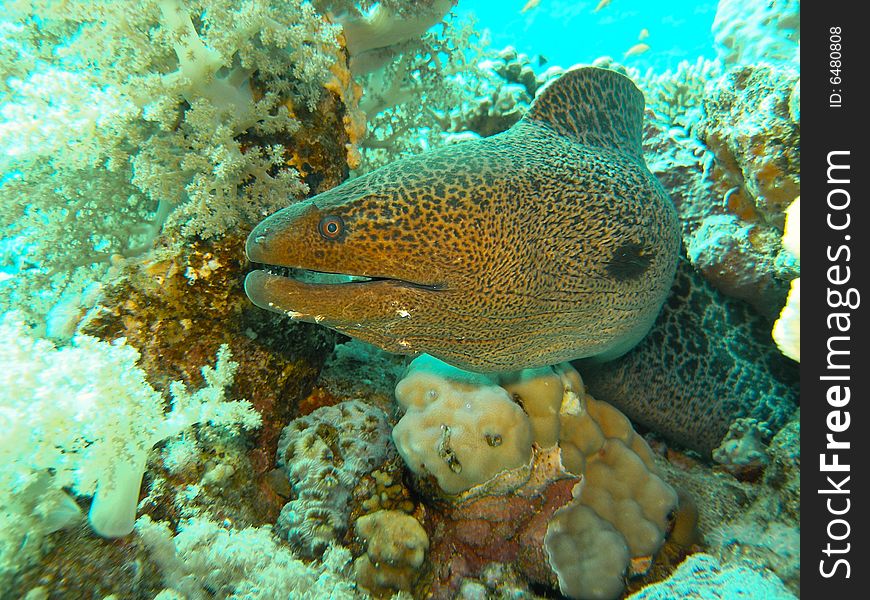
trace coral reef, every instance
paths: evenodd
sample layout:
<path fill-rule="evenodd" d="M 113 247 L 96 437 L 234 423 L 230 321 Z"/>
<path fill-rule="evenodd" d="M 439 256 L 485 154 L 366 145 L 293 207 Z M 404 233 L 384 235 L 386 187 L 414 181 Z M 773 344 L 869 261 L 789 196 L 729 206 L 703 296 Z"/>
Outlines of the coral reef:
<path fill-rule="evenodd" d="M 170 385 L 172 400 L 169 411 L 161 394 L 148 384 L 145 373 L 137 364 L 139 353 L 121 341 L 113 345 L 88 336 L 77 336 L 72 346 L 56 350 L 49 342 L 33 339 L 13 314 L 5 316 L 0 327 L 3 365 L 0 405 L 5 434 L 0 450 L 5 466 L 1 473 L 3 488 L 12 491 L 3 501 L 3 535 L 0 544 L 0 576 L 5 577 L 38 556 L 40 538 L 75 521 L 78 507 L 65 495 L 64 487 L 81 496 L 94 495 L 88 518 L 95 532 L 106 537 L 121 537 L 131 532 L 148 453 L 155 444 L 200 422 L 233 428 L 260 426 L 260 417 L 246 401 L 225 401 L 225 388 L 231 383 L 238 365 L 231 361 L 227 346 L 219 349 L 216 367 L 202 367 L 203 388 L 193 393 L 179 380 Z M 29 551 L 22 553 L 17 550 L 28 537 L 32 538 Z"/>
<path fill-rule="evenodd" d="M 281 428 L 294 416 L 298 401 L 308 393 L 334 341 L 334 335 L 312 326 L 293 324 L 279 318 L 263 318 L 248 302 L 243 292 L 242 275 L 247 266 L 243 253 L 243 237 L 231 235 L 218 240 L 192 242 L 179 249 L 157 250 L 140 259 L 131 259 L 119 265 L 115 283 L 106 287 L 96 307 L 89 312 L 80 327 L 81 332 L 108 340 L 123 338 L 142 354 L 141 365 L 155 385 L 166 386 L 170 380 L 200 381 L 195 361 L 205 362 L 221 344 L 228 344 L 239 367 L 235 390 L 263 415 L 264 425 L 255 438 L 263 462 L 271 465 Z"/>
<path fill-rule="evenodd" d="M 487 600 L 491 598 L 515 598 L 519 600 L 539 600 L 544 597 L 529 591 L 529 586 L 522 574 L 509 564 L 497 563 L 491 563 L 483 568 L 479 578 L 464 578 L 455 597 L 459 600 Z"/>
<path fill-rule="evenodd" d="M 719 59 L 682 62 L 674 71 L 640 73 L 604 57 L 594 62 L 629 75 L 646 94 L 644 157 L 677 205 L 690 266 L 682 264 L 673 296 L 652 333 L 634 352 L 603 368 L 583 365 L 585 384 L 569 366 L 477 377 L 419 358 L 402 377 L 405 359 L 317 327 L 251 308 L 242 290 L 245 236 L 253 223 L 271 212 L 408 153 L 506 131 L 524 115 L 540 89 L 566 70 L 513 49 L 485 50 L 471 24 L 450 14 L 456 0 L 266 0 L 147 0 L 138 2 L 6 2 L 0 30 L 0 230 L 0 312 L 18 311 L 0 318 L 0 596 L 29 598 L 339 598 L 387 597 L 532 598 L 615 598 L 657 581 L 630 598 L 711 598 L 762 594 L 787 599 L 800 592 L 800 433 L 795 364 L 774 352 L 769 323 L 790 296 L 772 335 L 783 353 L 799 362 L 799 202 L 800 159 L 799 3 L 792 0 L 721 0 L 713 28 Z M 650 431 L 643 438 L 618 410 L 592 396 L 613 402 Z M 679 452 L 684 443 L 718 464 Z M 687 393 L 688 379 L 706 398 Z"/>
<path fill-rule="evenodd" d="M 701 218 L 697 229 L 686 237 L 687 252 L 693 262 L 723 293 L 752 302 L 762 313 L 773 316 L 783 303 L 788 282 L 796 272 L 794 261 L 781 249 L 780 238 L 784 225 L 785 209 L 800 192 L 799 124 L 793 121 L 789 111 L 789 100 L 797 80 L 797 73 L 789 68 L 757 67 L 734 67 L 713 85 L 704 98 L 702 117 L 692 130 L 713 154 L 715 159 L 712 175 L 726 211 L 722 216 L 701 207 L 694 208 L 693 212 L 708 212 Z"/>
<path fill-rule="evenodd" d="M 300 414 L 307 414 L 319 406 L 337 403 L 344 400 L 363 398 L 369 403 L 380 408 L 389 414 L 394 410 L 394 388 L 402 376 L 408 359 L 404 356 L 392 354 L 359 340 L 350 339 L 335 346 L 332 353 L 327 359 L 310 395 L 300 403 Z"/>
<path fill-rule="evenodd" d="M 305 564 L 287 548 L 274 540 L 269 527 L 236 529 L 205 519 L 192 520 L 182 524 L 175 536 L 166 522 L 155 522 L 145 515 L 137 520 L 136 532 L 161 570 L 165 587 L 157 597 L 161 600 L 222 598 L 237 599 L 257 597 L 268 600 L 292 597 L 304 600 L 314 600 L 325 597 L 348 600 L 362 597 L 345 575 L 351 559 L 347 549 L 330 545 L 320 561 Z"/>
<path fill-rule="evenodd" d="M 800 432 L 799 416 L 795 416 L 772 440 L 766 454 L 767 465 L 756 492 L 755 500 L 738 514 L 721 522 L 708 533 L 708 551 L 726 562 L 732 562 L 738 559 L 747 559 L 776 573 L 794 593 L 800 593 Z"/>
<path fill-rule="evenodd" d="M 714 449 L 712 454 L 713 460 L 731 470 L 743 471 L 748 468 L 761 467 L 767 463 L 766 443 L 771 436 L 771 432 L 764 423 L 760 423 L 757 419 L 738 418 L 732 424 L 720 445 Z"/>
<path fill-rule="evenodd" d="M 677 125 L 688 128 L 696 118 L 704 97 L 706 85 L 721 76 L 721 62 L 698 57 L 693 63 L 685 60 L 679 63 L 676 70 L 657 73 L 651 70 L 646 74 L 633 77 L 644 91 L 648 109 L 652 109 L 655 120 L 660 120 L 669 125 Z"/>
<path fill-rule="evenodd" d="M 764 62 L 780 62 L 799 63 L 800 17 L 800 0 L 719 0 L 712 28 L 717 53 L 726 66 Z"/>
<path fill-rule="evenodd" d="M 768 572 L 760 571 L 751 563 L 723 565 L 712 556 L 700 552 L 689 557 L 666 581 L 652 585 L 635 594 L 629 596 L 628 600 L 669 600 L 676 598 L 691 600 L 717 600 L 723 598 L 749 597 L 776 600 L 795 600 L 796 596 L 789 592 L 777 578 Z"/>
<path fill-rule="evenodd" d="M 725 567 L 748 560 L 758 568 L 768 569 L 777 575 L 794 594 L 800 593 L 800 422 L 798 410 L 762 450 L 764 455 L 752 471 L 718 466 L 713 469 L 672 449 L 663 450 L 664 456 L 656 457 L 659 471 L 667 482 L 698 500 L 697 544 L 693 547 L 715 556 Z"/>
<path fill-rule="evenodd" d="M 422 526 L 414 517 L 398 511 L 380 510 L 360 517 L 355 523 L 356 534 L 365 541 L 366 552 L 354 561 L 354 572 L 357 583 L 379 597 L 390 597 L 398 590 L 410 591 L 429 547 L 429 538 Z"/>
<path fill-rule="evenodd" d="M 305 416 L 291 421 L 282 433 L 278 448 L 278 466 L 286 476 L 291 486 L 291 499 L 283 508 L 276 524 L 277 530 L 288 539 L 294 549 L 306 557 L 319 556 L 331 542 L 340 540 L 347 528 L 353 490 L 363 475 L 367 475 L 390 459 L 394 450 L 389 441 L 389 424 L 386 415 L 380 410 L 361 401 L 349 401 L 333 406 L 322 407 Z"/>
<path fill-rule="evenodd" d="M 636 422 L 655 431 L 670 440 L 707 456 L 721 443 L 735 419 L 748 416 L 764 422 L 775 433 L 787 422 L 798 400 L 798 372 L 794 363 L 782 356 L 770 342 L 769 321 L 759 316 L 746 303 L 723 296 L 682 259 L 671 294 L 650 333 L 631 352 L 616 360 L 601 365 L 585 361 L 579 366 L 591 394 L 614 405 Z"/>
<path fill-rule="evenodd" d="M 770 504 L 760 506 L 759 512 L 777 516 L 790 525 L 798 525 L 800 521 L 800 410 L 797 410 L 789 422 L 771 441 L 768 448 L 769 463 L 766 468 L 763 483 L 776 493 L 769 494 L 764 500 Z"/>
<path fill-rule="evenodd" d="M 443 20 L 441 28 L 425 32 L 430 26 L 440 21 L 455 2 L 451 0 L 428 0 L 424 2 L 403 3 L 399 2 L 377 3 L 366 15 L 351 7 L 338 20 L 345 25 L 352 71 L 359 76 L 363 91 L 359 108 L 366 114 L 369 126 L 368 136 L 361 142 L 362 164 L 359 171 L 364 173 L 405 155 L 442 144 L 440 133 L 444 130 L 433 114 L 461 103 L 466 93 L 465 78 L 475 78 L 477 70 L 475 58 L 480 51 L 474 44 L 477 34 L 472 25 L 449 15 Z"/>
<path fill-rule="evenodd" d="M 431 572 L 426 579 L 427 589 L 434 598 L 450 598 L 464 579 L 479 575 L 491 563 L 512 564 L 526 578 L 555 589 L 559 584 L 547 558 L 544 543 L 548 522 L 555 511 L 572 500 L 571 490 L 581 478 L 566 471 L 560 461 L 558 447 L 535 452 L 530 466 L 503 472 L 485 484 L 446 501 L 440 498 L 437 489 L 426 489 L 425 495 L 434 500 L 428 507 L 425 525 L 429 531 Z"/>
<path fill-rule="evenodd" d="M 470 132 L 482 137 L 487 137 L 507 130 L 526 113 L 537 92 L 545 83 L 565 71 L 557 67 L 542 73 L 537 73 L 530 57 L 509 46 L 501 50 L 488 52 L 478 65 L 478 73 L 465 75 L 468 92 L 458 105 L 441 111 L 433 111 L 443 129 L 450 132 L 447 139 L 453 141 L 458 140 L 460 135 L 466 135 Z"/>
<path fill-rule="evenodd" d="M 665 76 L 641 78 L 654 112 L 647 114 L 644 148 L 649 166 L 669 192 L 680 216 L 684 244 L 690 259 L 709 281 L 725 294 L 748 301 L 762 314 L 773 318 L 785 301 L 789 282 L 798 272 L 797 262 L 780 246 L 785 208 L 798 193 L 800 178 L 799 145 L 799 118 L 792 108 L 799 82 L 796 71 L 785 65 L 734 67 L 719 77 L 714 66 L 710 68 L 711 81 L 690 87 L 694 103 L 672 120 L 660 116 L 662 104 L 654 99 L 666 90 L 671 80 Z M 686 72 L 704 71 L 700 63 Z"/>
<path fill-rule="evenodd" d="M 210 385 L 211 370 L 198 371 L 223 346 L 222 372 L 237 371 L 229 395 L 247 398 L 263 417 L 263 425 L 254 435 L 218 435 L 209 427 L 195 427 L 156 452 L 145 477 L 143 511 L 171 520 L 205 513 L 251 525 L 274 521 L 281 504 L 268 479 L 280 430 L 307 393 L 334 338 L 329 333 L 252 316 L 240 286 L 246 223 L 308 191 L 336 185 L 347 176 L 356 125 L 348 121 L 358 99 L 340 67 L 346 62 L 335 36 L 340 32 L 303 2 L 271 2 L 237 8 L 235 3 L 164 0 L 142 3 L 132 12 L 124 5 L 71 2 L 62 7 L 19 2 L 3 17 L 18 22 L 2 34 L 19 52 L 12 78 L 2 83 L 0 143 L 15 150 L 0 160 L 0 201 L 11 210 L 3 211 L 3 309 L 18 305 L 34 336 L 45 334 L 66 345 L 78 331 L 86 333 L 93 364 L 69 380 L 75 383 L 90 374 L 96 405 L 106 390 L 119 388 L 105 414 L 108 419 L 141 389 L 143 423 L 127 442 L 132 448 L 147 430 L 220 419 L 220 414 L 188 415 L 198 402 L 218 401 L 217 392 L 201 397 L 174 383 L 178 406 L 192 409 L 163 415 L 162 394 L 178 379 L 192 388 Z M 87 495 L 94 491 L 87 480 L 98 465 L 94 460 L 78 484 L 67 482 L 67 466 L 52 476 L 38 474 L 11 504 L 28 515 L 21 523 L 32 542 L 16 555 L 20 565 L 38 556 L 43 536 L 77 518 L 78 510 L 59 485 Z M 65 453 L 69 464 L 106 451 L 94 429 L 103 421 L 69 417 L 67 438 L 82 447 Z M 47 573 L 75 560 L 60 547 L 44 558 L 41 567 Z M 67 537 L 65 548 L 76 548 L 87 534 L 78 530 L 54 535 Z M 108 482 L 92 504 L 92 512 L 107 505 Z M 80 349 L 74 344 L 61 350 L 74 366 Z M 139 500 L 139 479 L 129 489 L 127 504 Z M 145 470 L 144 454 L 138 453 L 134 471 Z M 113 378 L 112 359 L 125 374 Z"/>
<path fill-rule="evenodd" d="M 88 334 L 111 340 L 122 337 L 141 352 L 140 366 L 159 390 L 178 378 L 196 385 L 201 380 L 194 361 L 206 361 L 221 344 L 228 344 L 239 367 L 231 393 L 247 399 L 262 416 L 263 426 L 244 440 L 228 443 L 197 434 L 188 436 L 184 444 L 171 444 L 165 459 L 168 470 L 154 469 L 146 510 L 158 519 L 173 520 L 207 514 L 252 526 L 274 521 L 285 501 L 275 492 L 271 477 L 279 435 L 288 421 L 298 414 L 299 404 L 309 393 L 335 337 L 318 327 L 288 323 L 280 318 L 260 318 L 246 300 L 242 288 L 242 273 L 245 268 L 242 239 L 234 235 L 217 240 L 192 242 L 179 249 L 158 250 L 119 265 L 120 276 L 115 284 L 107 287 L 97 307 L 90 312 L 80 328 Z"/>
<path fill-rule="evenodd" d="M 305 139 L 335 140 L 342 160 L 319 161 L 320 178 L 337 165 L 342 178 L 346 176 L 345 145 L 350 140 L 341 120 L 342 101 L 323 104 L 323 87 L 334 78 L 330 68 L 339 58 L 338 27 L 327 22 L 307 3 L 271 1 L 238 7 L 230 0 L 148 0 L 131 11 L 125 4 L 76 1 L 61 5 L 20 3 L 8 6 L 4 18 L 19 25 L 3 32 L 29 61 L 10 56 L 17 77 L 8 80 L 0 97 L 0 145 L 16 149 L 0 160 L 0 199 L 5 207 L 0 224 L 34 268 L 21 269 L 5 283 L 4 306 L 18 306 L 38 322 L 63 291 L 82 290 L 94 280 L 105 280 L 112 257 L 142 255 L 162 231 L 179 241 L 217 236 L 305 194 L 315 181 L 293 167 L 297 153 L 306 156 Z M 316 116 L 338 112 L 337 126 L 319 135 Z M 35 300 L 28 290 L 41 290 Z"/>
<path fill-rule="evenodd" d="M 397 400 L 409 408 L 392 433 L 400 453 L 418 478 L 417 486 L 434 501 L 426 523 L 432 539 L 431 557 L 437 567 L 432 590 L 437 597 L 447 596 L 461 583 L 461 577 L 476 575 L 488 564 L 512 562 L 532 581 L 556 587 L 572 598 L 615 598 L 623 590 L 623 573 L 644 573 L 663 542 L 677 498 L 675 491 L 656 475 L 651 450 L 621 413 L 586 395 L 580 376 L 568 365 L 490 376 L 466 373 L 425 355 L 414 360 L 405 378 L 396 387 Z M 432 422 L 451 418 L 446 434 L 434 435 L 419 424 L 418 408 L 428 405 L 442 409 L 457 404 L 463 412 L 449 411 Z M 501 444 L 511 447 L 515 440 L 506 437 L 506 426 L 513 427 L 521 453 L 498 453 Z M 477 461 L 488 467 L 478 471 Z"/>
<path fill-rule="evenodd" d="M 367 3 L 367 9 L 363 14 L 363 7 L 349 2 L 340 13 L 337 20 L 342 26 L 348 51 L 352 57 L 351 66 L 355 75 L 364 75 L 377 69 L 397 55 L 405 53 L 408 49 L 407 44 L 418 40 L 433 26 L 440 22 L 455 4 L 457 0 L 428 0 L 414 3 L 388 2 Z M 330 3 L 321 2 L 329 7 Z"/>
<path fill-rule="evenodd" d="M 164 588 L 159 567 L 150 559 L 148 550 L 136 535 L 110 540 L 92 535 L 83 527 L 74 527 L 56 532 L 48 541 L 43 543 L 45 553 L 39 562 L 24 568 L 10 581 L 5 581 L 0 595 L 4 598 L 26 598 L 30 600 L 44 598 L 68 598 L 111 597 L 151 600 Z"/>

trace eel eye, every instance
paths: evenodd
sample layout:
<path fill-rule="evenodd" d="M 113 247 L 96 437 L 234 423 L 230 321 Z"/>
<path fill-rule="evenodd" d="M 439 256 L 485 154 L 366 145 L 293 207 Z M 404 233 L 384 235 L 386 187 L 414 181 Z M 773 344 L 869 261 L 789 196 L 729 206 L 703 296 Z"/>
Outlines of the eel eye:
<path fill-rule="evenodd" d="M 326 215 L 320 221 L 318 227 L 319 234 L 325 239 L 332 240 L 339 238 L 344 231 L 344 222 L 340 216 L 332 215 Z"/>

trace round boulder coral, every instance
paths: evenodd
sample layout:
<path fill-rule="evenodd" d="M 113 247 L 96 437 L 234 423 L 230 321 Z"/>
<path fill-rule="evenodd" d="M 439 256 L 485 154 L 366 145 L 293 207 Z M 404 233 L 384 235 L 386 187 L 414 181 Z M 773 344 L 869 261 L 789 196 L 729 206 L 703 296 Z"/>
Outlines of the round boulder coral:
<path fill-rule="evenodd" d="M 418 476 L 433 476 L 441 489 L 448 494 L 457 494 L 489 480 L 500 472 L 528 464 L 531 458 L 532 434 L 527 416 L 504 389 L 485 376 L 465 372 L 428 356 L 422 356 L 412 363 L 406 375 L 396 387 L 396 399 L 407 411 L 393 430 L 393 438 L 400 454 L 410 469 Z"/>
<path fill-rule="evenodd" d="M 490 376 L 465 373 L 429 357 L 420 357 L 412 363 L 407 376 L 397 385 L 397 398 L 409 410 L 392 432 L 401 455 L 415 475 L 432 476 L 442 488 L 426 519 L 432 536 L 431 562 L 437 566 L 433 597 L 450 597 L 466 575 L 476 575 L 491 563 L 515 564 L 532 582 L 559 587 L 563 594 L 576 599 L 616 599 L 633 564 L 648 565 L 662 544 L 678 501 L 675 491 L 656 474 L 651 450 L 620 411 L 588 396 L 578 373 L 568 364 Z M 460 432 L 471 440 L 455 462 L 445 448 L 445 430 Z M 497 433 L 508 447 L 522 451 L 501 454 L 486 440 Z M 421 485 L 424 496 L 434 492 Z M 424 419 L 418 412 L 433 410 Z"/>

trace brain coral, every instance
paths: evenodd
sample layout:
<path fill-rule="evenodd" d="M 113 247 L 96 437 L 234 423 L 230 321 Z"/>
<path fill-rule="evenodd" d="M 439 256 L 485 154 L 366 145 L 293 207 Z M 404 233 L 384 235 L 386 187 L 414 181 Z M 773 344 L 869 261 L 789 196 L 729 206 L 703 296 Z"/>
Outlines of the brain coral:
<path fill-rule="evenodd" d="M 389 422 L 382 410 L 357 400 L 317 409 L 307 416 L 295 419 L 283 430 L 278 447 L 278 466 L 287 474 L 294 498 L 284 506 L 277 523 L 278 530 L 285 535 L 296 550 L 309 557 L 321 553 L 331 541 L 338 539 L 346 530 L 350 507 L 351 493 L 362 475 L 369 473 L 395 454 L 389 440 Z"/>

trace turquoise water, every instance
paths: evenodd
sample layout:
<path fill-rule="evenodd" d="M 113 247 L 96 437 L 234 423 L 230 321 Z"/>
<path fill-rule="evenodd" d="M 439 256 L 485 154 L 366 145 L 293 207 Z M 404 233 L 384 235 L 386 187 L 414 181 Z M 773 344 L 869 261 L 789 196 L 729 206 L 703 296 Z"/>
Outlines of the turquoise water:
<path fill-rule="evenodd" d="M 525 0 L 463 0 L 455 9 L 458 15 L 473 15 L 495 48 L 511 45 L 530 56 L 543 55 L 550 63 L 566 67 L 576 63 L 590 63 L 596 58 L 606 55 L 642 71 L 652 67 L 658 72 L 674 68 L 683 60 L 693 61 L 699 56 L 715 59 L 711 29 L 717 3 L 713 1 L 674 0 L 662 3 L 639 0 L 614 0 L 595 13 L 599 0 L 574 1 L 570 0 L 541 0 L 537 6 L 524 12 Z M 639 34 L 645 28 L 650 34 L 643 42 L 651 48 L 642 54 L 623 59 L 624 54 L 638 42 Z"/>

